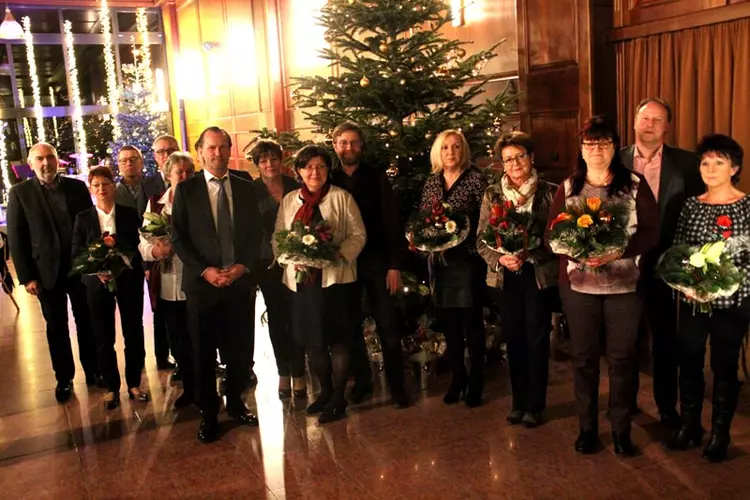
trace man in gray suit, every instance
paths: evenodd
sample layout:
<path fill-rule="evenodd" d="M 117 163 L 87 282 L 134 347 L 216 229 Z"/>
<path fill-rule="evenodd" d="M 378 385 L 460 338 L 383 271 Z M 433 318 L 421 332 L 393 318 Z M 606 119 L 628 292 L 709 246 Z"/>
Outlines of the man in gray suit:
<path fill-rule="evenodd" d="M 116 203 L 134 208 L 138 211 L 140 217 L 142 218 L 149 200 L 154 195 L 163 194 L 166 188 L 160 174 L 145 178 L 143 176 L 143 157 L 141 151 L 133 145 L 127 145 L 122 147 L 118 154 L 118 166 L 121 179 L 117 186 L 116 193 Z"/>
<path fill-rule="evenodd" d="M 679 427 L 680 421 L 676 409 L 678 390 L 677 354 L 676 339 L 677 334 L 676 305 L 671 289 L 661 280 L 656 277 L 654 271 L 659 256 L 672 245 L 677 223 L 684 201 L 688 198 L 702 193 L 705 189 L 699 173 L 699 158 L 695 153 L 667 145 L 663 142 L 672 120 L 672 110 L 666 102 L 656 97 L 650 97 L 637 104 L 634 126 L 636 137 L 635 144 L 621 149 L 621 157 L 625 166 L 644 176 L 659 205 L 660 219 L 660 241 L 656 249 L 643 256 L 641 288 L 645 301 L 643 325 L 650 329 L 652 342 L 654 396 L 662 423 L 670 427 Z M 636 402 L 633 402 L 633 410 L 637 408 Z"/>

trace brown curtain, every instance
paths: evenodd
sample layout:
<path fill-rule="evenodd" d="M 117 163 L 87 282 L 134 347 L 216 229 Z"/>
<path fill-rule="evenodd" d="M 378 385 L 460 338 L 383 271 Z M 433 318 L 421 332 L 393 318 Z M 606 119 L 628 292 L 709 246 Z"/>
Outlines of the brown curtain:
<path fill-rule="evenodd" d="M 703 135 L 713 132 L 730 135 L 742 145 L 746 153 L 746 157 L 750 156 L 750 18 L 730 22 L 629 40 L 617 45 L 618 91 L 618 114 L 624 143 L 632 143 L 634 139 L 633 122 L 635 107 L 640 100 L 649 96 L 659 96 L 672 104 L 674 111 L 673 123 L 666 142 L 683 148 L 692 150 Z M 750 167 L 743 171 L 741 187 L 744 191 L 750 191 Z"/>

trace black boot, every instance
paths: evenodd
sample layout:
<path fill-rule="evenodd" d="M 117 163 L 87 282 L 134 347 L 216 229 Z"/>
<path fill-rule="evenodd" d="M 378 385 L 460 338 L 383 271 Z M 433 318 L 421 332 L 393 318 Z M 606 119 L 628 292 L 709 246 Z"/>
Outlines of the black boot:
<path fill-rule="evenodd" d="M 702 457 L 712 462 L 721 462 L 726 458 L 727 450 L 730 443 L 730 433 L 731 422 L 736 409 L 741 384 L 738 380 L 725 381 L 715 380 L 714 385 L 712 427 L 710 439 L 706 447 L 703 451 Z"/>
<path fill-rule="evenodd" d="M 700 446 L 705 431 L 701 425 L 701 417 L 703 405 L 704 387 L 704 382 L 702 378 L 698 380 L 691 380 L 681 377 L 680 380 L 680 400 L 681 422 L 679 429 L 674 433 L 672 437 L 665 442 L 665 446 L 671 450 L 686 450 L 691 443 L 695 446 Z"/>
<path fill-rule="evenodd" d="M 483 373 L 481 367 L 472 367 L 469 378 L 469 383 L 465 401 L 466 406 L 471 408 L 479 406 L 482 404 L 483 381 Z"/>
<path fill-rule="evenodd" d="M 619 455 L 628 456 L 633 456 L 635 453 L 635 448 L 632 442 L 630 435 L 630 429 L 620 432 L 612 432 L 614 449 L 615 454 Z"/>
<path fill-rule="evenodd" d="M 464 371 L 454 371 L 452 380 L 447 392 L 446 393 L 443 398 L 444 403 L 449 405 L 457 403 L 465 392 L 467 387 L 468 379 L 466 372 Z"/>

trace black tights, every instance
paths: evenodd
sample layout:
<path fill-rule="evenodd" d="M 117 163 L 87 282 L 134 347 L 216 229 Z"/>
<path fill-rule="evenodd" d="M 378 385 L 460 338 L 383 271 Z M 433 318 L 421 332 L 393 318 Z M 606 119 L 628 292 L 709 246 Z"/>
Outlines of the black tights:
<path fill-rule="evenodd" d="M 339 405 L 345 405 L 345 390 L 349 373 L 349 345 L 341 343 L 332 345 L 329 347 L 308 347 L 307 352 L 310 364 L 310 369 L 317 378 L 321 387 L 321 391 L 320 398 L 332 398 L 332 403 Z"/>

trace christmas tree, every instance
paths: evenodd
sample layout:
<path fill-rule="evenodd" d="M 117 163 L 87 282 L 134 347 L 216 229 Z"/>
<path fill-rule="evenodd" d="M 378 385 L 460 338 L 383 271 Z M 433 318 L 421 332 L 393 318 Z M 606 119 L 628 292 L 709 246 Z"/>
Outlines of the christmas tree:
<path fill-rule="evenodd" d="M 468 140 L 474 157 L 488 156 L 505 117 L 515 104 L 515 95 L 508 91 L 482 102 L 483 88 L 490 78 L 480 74 L 486 63 L 496 55 L 494 51 L 500 43 L 468 56 L 465 46 L 471 43 L 445 39 L 441 34 L 442 28 L 451 21 L 450 7 L 442 0 L 333 0 L 321 9 L 320 23 L 325 27 L 325 39 L 332 45 L 320 55 L 340 68 L 340 76 L 294 78 L 292 95 L 296 104 L 316 127 L 315 132 L 329 137 L 336 125 L 345 120 L 353 120 L 362 126 L 366 146 L 362 162 L 386 170 L 393 182 L 402 207 L 406 210 L 413 208 L 419 197 L 422 184 L 430 172 L 429 150 L 436 135 L 446 129 L 460 129 Z"/>
<path fill-rule="evenodd" d="M 116 161 L 120 149 L 126 145 L 132 145 L 136 147 L 142 152 L 144 159 L 144 170 L 146 177 L 155 174 L 157 170 L 157 166 L 153 156 L 152 146 L 154 139 L 160 135 L 167 133 L 168 127 L 166 113 L 154 109 L 154 96 L 153 83 L 149 84 L 150 79 L 144 76 L 143 69 L 136 65 L 127 64 L 122 66 L 124 84 L 119 90 L 119 111 L 116 117 L 116 131 L 110 147 L 112 158 Z"/>

